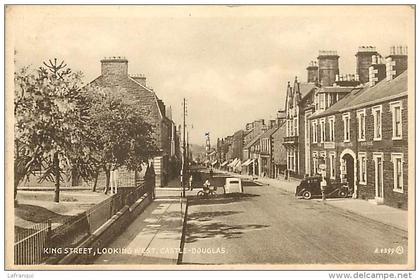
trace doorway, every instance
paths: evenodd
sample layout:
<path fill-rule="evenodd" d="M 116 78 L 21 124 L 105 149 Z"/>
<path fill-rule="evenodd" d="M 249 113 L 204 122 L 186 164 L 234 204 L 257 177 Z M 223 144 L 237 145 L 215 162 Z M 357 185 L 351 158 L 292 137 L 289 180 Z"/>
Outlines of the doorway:
<path fill-rule="evenodd" d="M 354 180 L 355 182 L 354 173 L 354 159 L 350 154 L 346 154 L 342 157 L 345 163 L 346 177 L 348 185 L 350 189 L 354 189 Z"/>

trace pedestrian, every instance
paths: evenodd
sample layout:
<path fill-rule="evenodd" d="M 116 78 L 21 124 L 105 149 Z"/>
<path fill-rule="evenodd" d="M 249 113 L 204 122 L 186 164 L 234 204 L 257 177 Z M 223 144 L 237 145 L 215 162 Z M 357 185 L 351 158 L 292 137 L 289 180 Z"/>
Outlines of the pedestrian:
<path fill-rule="evenodd" d="M 192 185 L 193 181 L 193 175 L 191 174 L 189 178 L 189 190 L 192 191 L 193 189 L 193 183 Z"/>
<path fill-rule="evenodd" d="M 213 169 L 211 167 L 210 172 L 210 178 L 213 178 Z"/>
<path fill-rule="evenodd" d="M 325 193 L 327 185 L 327 182 L 324 176 L 323 176 L 320 183 L 321 193 L 322 197 L 322 201 L 325 203 L 326 198 Z"/>

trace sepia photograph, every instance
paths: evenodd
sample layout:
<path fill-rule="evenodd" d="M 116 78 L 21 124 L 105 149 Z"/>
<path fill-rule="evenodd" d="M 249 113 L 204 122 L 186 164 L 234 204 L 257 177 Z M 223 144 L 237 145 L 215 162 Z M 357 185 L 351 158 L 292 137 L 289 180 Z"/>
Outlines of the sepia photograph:
<path fill-rule="evenodd" d="M 10 5 L 4 5 L 5 45 L 5 199 L 5 269 L 17 271 L 94 270 L 335 270 L 329 278 L 410 279 L 415 263 L 415 5 Z M 352 271 L 397 270 L 384 276 L 344 274 L 340 270 Z"/>

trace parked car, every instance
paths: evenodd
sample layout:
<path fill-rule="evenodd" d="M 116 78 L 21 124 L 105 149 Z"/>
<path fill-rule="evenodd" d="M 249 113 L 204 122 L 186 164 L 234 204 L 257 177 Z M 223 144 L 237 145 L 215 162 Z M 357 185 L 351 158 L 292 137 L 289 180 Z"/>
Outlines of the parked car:
<path fill-rule="evenodd" d="M 301 182 L 296 188 L 295 196 L 299 197 L 303 197 L 305 199 L 310 199 L 314 197 L 321 197 L 321 187 L 320 189 L 321 176 L 313 176 L 304 178 Z M 325 193 L 327 197 L 347 197 L 349 194 L 349 189 L 346 183 L 336 182 L 331 180 L 327 178 L 327 185 Z"/>
<path fill-rule="evenodd" d="M 225 193 L 243 193 L 243 189 L 241 180 L 240 178 L 236 178 L 230 177 L 232 178 L 226 178 L 224 188 Z"/>

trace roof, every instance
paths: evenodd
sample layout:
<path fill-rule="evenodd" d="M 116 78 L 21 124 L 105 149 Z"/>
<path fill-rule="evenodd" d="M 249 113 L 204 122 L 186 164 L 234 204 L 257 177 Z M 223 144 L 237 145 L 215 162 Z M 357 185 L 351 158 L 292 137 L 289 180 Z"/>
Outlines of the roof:
<path fill-rule="evenodd" d="M 389 81 L 385 79 L 381 81 L 373 87 L 367 86 L 363 88 L 357 88 L 347 95 L 323 112 L 313 115 L 309 118 L 320 117 L 330 115 L 337 113 L 372 105 L 386 101 L 390 99 L 405 96 L 407 95 L 408 84 L 407 81 L 407 70 L 400 75 L 393 79 Z"/>
<path fill-rule="evenodd" d="M 301 100 L 305 99 L 310 92 L 314 89 L 317 88 L 315 84 L 313 83 L 300 83 L 299 87 L 300 89 L 301 96 Z"/>
<path fill-rule="evenodd" d="M 262 133 L 252 139 L 250 142 L 245 145 L 243 149 L 248 149 L 256 143 L 264 133 Z"/>
<path fill-rule="evenodd" d="M 260 136 L 261 139 L 269 137 L 279 129 L 279 127 L 275 126 L 277 127 L 273 127 L 269 129 Z"/>

